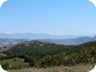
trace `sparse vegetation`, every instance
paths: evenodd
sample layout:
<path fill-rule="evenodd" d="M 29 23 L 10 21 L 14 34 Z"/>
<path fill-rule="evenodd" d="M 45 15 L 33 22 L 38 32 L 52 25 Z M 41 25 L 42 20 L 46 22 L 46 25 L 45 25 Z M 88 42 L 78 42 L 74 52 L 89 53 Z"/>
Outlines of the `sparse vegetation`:
<path fill-rule="evenodd" d="M 58 66 L 45 68 L 28 68 L 17 70 L 9 70 L 9 72 L 87 72 L 91 70 L 94 66 L 95 65 L 78 65 L 74 66 L 69 66 L 71 67 L 67 66 Z"/>

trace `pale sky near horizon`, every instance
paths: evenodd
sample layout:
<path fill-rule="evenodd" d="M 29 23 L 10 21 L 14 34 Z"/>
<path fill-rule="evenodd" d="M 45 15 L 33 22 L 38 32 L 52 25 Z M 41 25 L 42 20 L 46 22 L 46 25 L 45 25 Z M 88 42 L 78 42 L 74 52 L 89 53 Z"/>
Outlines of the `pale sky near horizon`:
<path fill-rule="evenodd" d="M 90 1 L 86 0 L 8 0 L 8 1 L 4 3 L 0 9 L 0 33 L 10 32 L 17 33 L 42 33 L 60 35 L 95 35 L 96 33 L 96 9 L 95 7 Z"/>

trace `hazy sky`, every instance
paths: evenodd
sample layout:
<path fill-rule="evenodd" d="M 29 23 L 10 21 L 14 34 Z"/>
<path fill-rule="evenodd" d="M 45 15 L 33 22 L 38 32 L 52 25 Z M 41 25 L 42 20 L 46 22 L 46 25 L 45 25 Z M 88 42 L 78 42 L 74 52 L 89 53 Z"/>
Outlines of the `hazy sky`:
<path fill-rule="evenodd" d="M 4 3 L 0 9 L 0 33 L 10 32 L 19 33 L 42 33 L 60 35 L 95 35 L 96 33 L 96 9 L 92 3 L 87 0 L 8 0 L 8 1 Z"/>

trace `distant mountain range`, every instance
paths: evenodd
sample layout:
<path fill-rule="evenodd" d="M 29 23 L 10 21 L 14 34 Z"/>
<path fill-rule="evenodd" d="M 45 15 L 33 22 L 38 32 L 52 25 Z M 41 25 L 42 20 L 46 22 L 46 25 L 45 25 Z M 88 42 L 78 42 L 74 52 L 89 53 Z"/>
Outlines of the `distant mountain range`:
<path fill-rule="evenodd" d="M 54 35 L 44 34 L 30 33 L 15 33 L 17 34 L 11 33 L 0 33 L 0 38 L 3 39 L 1 38 L 6 39 L 30 39 L 28 40 L 32 39 L 30 40 L 41 39 L 66 39 L 79 37 L 75 35 Z"/>
<path fill-rule="evenodd" d="M 75 45 L 82 44 L 87 42 L 96 41 L 96 36 L 92 37 L 81 37 L 70 39 L 49 39 L 41 40 L 41 41 L 53 43 L 59 44 L 70 45 Z"/>
<path fill-rule="evenodd" d="M 61 35 L 63 36 L 52 35 L 44 34 L 40 34 L 28 33 L 24 34 L 26 33 L 22 34 L 12 34 L 0 33 L 0 46 L 7 46 L 16 44 L 26 42 L 24 41 L 28 41 L 31 40 L 29 41 L 34 40 L 38 40 L 44 42 L 54 43 L 58 44 L 71 45 L 76 45 L 88 42 L 92 41 L 96 41 L 96 36 L 92 37 L 86 37 L 88 36 L 81 37 L 74 35 L 70 35 L 66 36 L 68 35 L 65 36 Z"/>
<path fill-rule="evenodd" d="M 8 46 L 16 44 L 26 42 L 24 41 L 29 41 L 26 39 L 0 39 L 0 47 L 4 46 Z"/>

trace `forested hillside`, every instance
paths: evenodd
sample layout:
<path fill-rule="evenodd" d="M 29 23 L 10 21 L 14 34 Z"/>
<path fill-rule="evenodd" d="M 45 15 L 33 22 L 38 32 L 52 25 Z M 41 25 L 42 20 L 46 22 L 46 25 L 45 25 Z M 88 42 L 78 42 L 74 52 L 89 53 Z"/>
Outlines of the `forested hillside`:
<path fill-rule="evenodd" d="M 1 55 L 0 60 L 3 66 L 4 66 L 5 63 L 3 62 L 7 62 L 6 64 L 9 66 L 7 67 L 8 69 L 17 68 L 32 67 L 44 67 L 57 66 L 61 65 L 68 66 L 73 66 L 79 64 L 92 64 L 96 62 L 96 42 L 90 42 L 83 44 L 74 46 L 72 45 L 66 45 L 68 46 L 61 45 L 57 45 L 53 43 L 42 42 L 38 41 L 30 41 L 20 44 L 15 45 L 10 47 L 5 51 L 1 53 L 7 54 L 5 56 Z M 19 62 L 21 59 L 21 63 L 20 62 L 17 66 L 19 67 L 14 67 L 14 65 L 12 66 L 13 63 L 17 63 L 15 62 L 18 61 L 19 58 Z M 11 64 L 12 60 L 13 58 L 13 62 L 12 64 Z M 18 65 L 21 64 L 22 64 L 23 65 Z M 11 63 L 10 61 L 11 59 Z M 10 66 L 11 65 L 11 68 Z M 6 70 L 6 67 L 5 68 Z"/>

